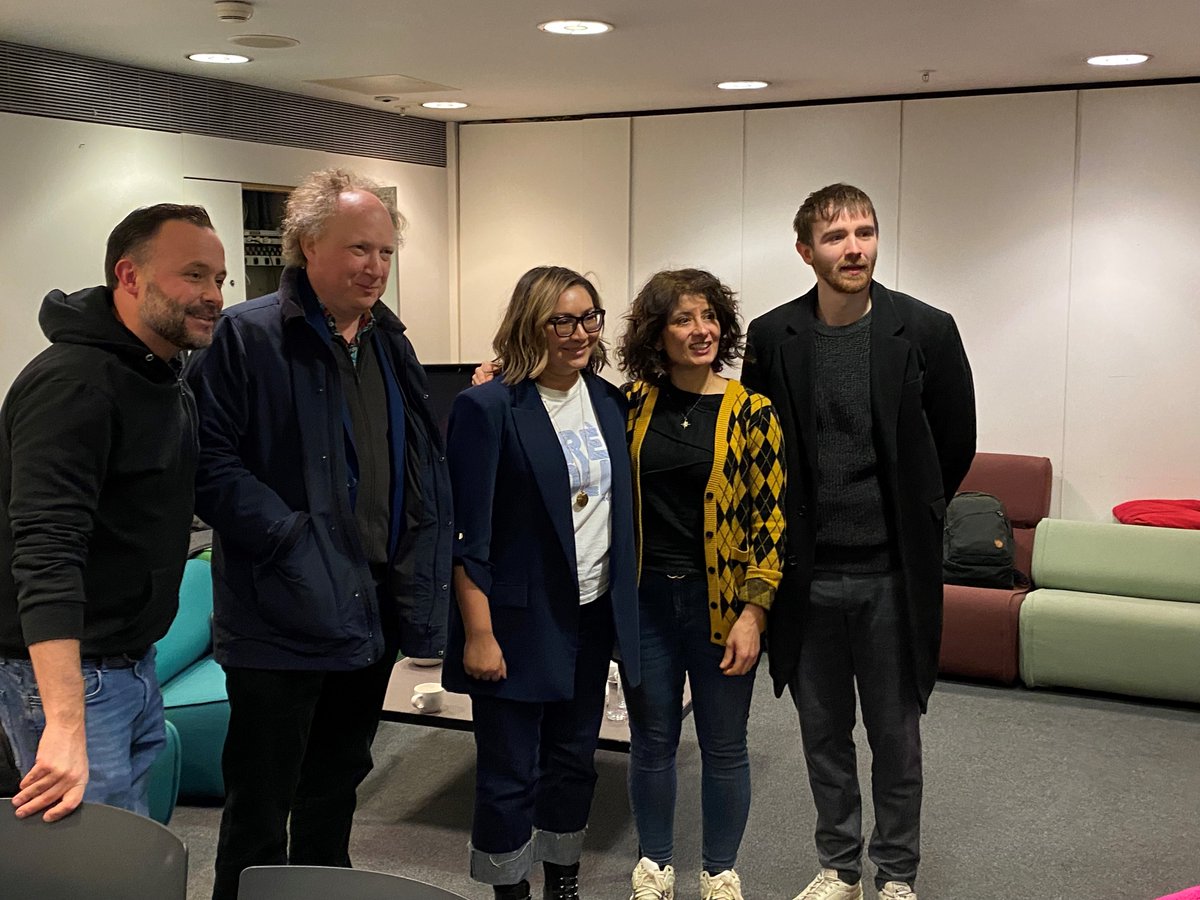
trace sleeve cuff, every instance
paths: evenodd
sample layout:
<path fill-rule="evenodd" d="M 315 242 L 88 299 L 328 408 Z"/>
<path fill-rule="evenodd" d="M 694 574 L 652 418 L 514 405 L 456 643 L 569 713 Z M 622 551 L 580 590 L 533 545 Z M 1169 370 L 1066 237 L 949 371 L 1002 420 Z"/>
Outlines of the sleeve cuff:
<path fill-rule="evenodd" d="M 47 641 L 69 639 L 77 640 L 81 639 L 84 627 L 84 605 L 81 603 L 63 601 L 50 603 L 39 604 L 36 608 L 24 611 L 20 619 L 23 638 L 26 646 Z"/>
<path fill-rule="evenodd" d="M 759 606 L 766 610 L 770 610 L 776 593 L 776 585 L 765 579 L 756 577 L 749 577 L 743 585 L 741 600 L 746 603 Z"/>
<path fill-rule="evenodd" d="M 492 588 L 492 575 L 490 566 L 477 560 L 465 557 L 455 557 L 453 561 L 455 565 L 462 565 L 465 573 L 472 583 L 486 596 L 490 596 Z"/>

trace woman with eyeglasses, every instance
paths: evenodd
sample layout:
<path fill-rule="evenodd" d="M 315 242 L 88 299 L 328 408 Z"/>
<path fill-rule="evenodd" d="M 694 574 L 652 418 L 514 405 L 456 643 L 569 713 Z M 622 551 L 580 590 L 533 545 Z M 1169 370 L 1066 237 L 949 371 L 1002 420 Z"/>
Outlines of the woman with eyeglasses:
<path fill-rule="evenodd" d="M 561 267 L 538 267 L 524 274 L 516 285 L 493 344 L 502 376 L 458 395 L 448 424 L 448 455 L 455 500 L 454 594 L 443 676 L 445 688 L 471 695 L 477 756 L 476 798 L 469 856 L 472 878 L 493 886 L 497 900 L 530 898 L 529 876 L 538 860 L 544 864 L 544 900 L 576 900 L 583 838 L 596 780 L 594 756 L 602 719 L 609 662 L 615 644 L 624 660 L 626 684 L 638 684 L 638 603 L 629 457 L 625 451 L 626 398 L 595 374 L 607 361 L 600 335 L 605 316 L 595 287 L 579 274 Z"/>
<path fill-rule="evenodd" d="M 631 409 L 628 420 L 638 534 L 640 609 L 640 681 L 625 691 L 631 730 L 629 794 L 637 825 L 641 858 L 632 874 L 632 900 L 670 900 L 674 894 L 673 842 L 677 749 L 680 737 L 685 676 L 689 679 L 695 727 L 701 750 L 702 842 L 702 900 L 742 900 L 740 881 L 734 867 L 749 812 L 751 788 L 746 726 L 766 618 L 782 574 L 784 458 L 779 422 L 769 400 L 718 374 L 741 355 L 742 336 L 733 292 L 709 272 L 689 269 L 656 273 L 633 300 L 618 353 L 624 371 L 636 380 L 628 389 Z"/>

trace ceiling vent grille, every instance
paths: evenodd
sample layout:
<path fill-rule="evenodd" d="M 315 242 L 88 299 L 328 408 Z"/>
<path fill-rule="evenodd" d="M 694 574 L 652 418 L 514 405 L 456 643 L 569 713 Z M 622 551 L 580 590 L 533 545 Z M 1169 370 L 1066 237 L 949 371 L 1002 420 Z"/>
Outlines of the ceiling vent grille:
<path fill-rule="evenodd" d="M 446 125 L 440 122 L 224 81 L 162 72 L 0 41 L 0 112 L 13 113 L 279 145 L 439 167 L 446 166 Z"/>

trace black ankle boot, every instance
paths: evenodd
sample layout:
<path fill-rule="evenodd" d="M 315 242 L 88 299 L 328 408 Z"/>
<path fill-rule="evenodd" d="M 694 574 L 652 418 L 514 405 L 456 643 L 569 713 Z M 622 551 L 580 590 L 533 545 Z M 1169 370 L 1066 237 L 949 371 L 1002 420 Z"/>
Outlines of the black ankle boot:
<path fill-rule="evenodd" d="M 579 900 L 578 883 L 579 863 L 566 866 L 543 862 L 545 878 L 543 896 L 543 900 Z"/>
<path fill-rule="evenodd" d="M 493 886 L 495 900 L 531 900 L 530 886 L 527 880 L 523 880 L 518 883 L 511 885 L 497 885 Z"/>

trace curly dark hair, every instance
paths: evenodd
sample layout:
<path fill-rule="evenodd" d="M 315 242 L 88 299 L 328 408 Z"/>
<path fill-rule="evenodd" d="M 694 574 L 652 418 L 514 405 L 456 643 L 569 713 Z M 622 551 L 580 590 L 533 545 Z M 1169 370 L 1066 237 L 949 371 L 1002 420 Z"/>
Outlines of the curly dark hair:
<path fill-rule="evenodd" d="M 617 349 L 621 368 L 632 378 L 653 383 L 662 383 L 668 376 L 666 353 L 661 349 L 661 339 L 670 315 L 681 297 L 691 295 L 705 298 L 715 313 L 721 331 L 717 353 L 712 365 L 713 371 L 718 373 L 743 355 L 743 332 L 738 316 L 735 293 L 711 273 L 696 268 L 658 272 L 649 279 L 635 298 L 626 317 L 627 326 Z"/>

